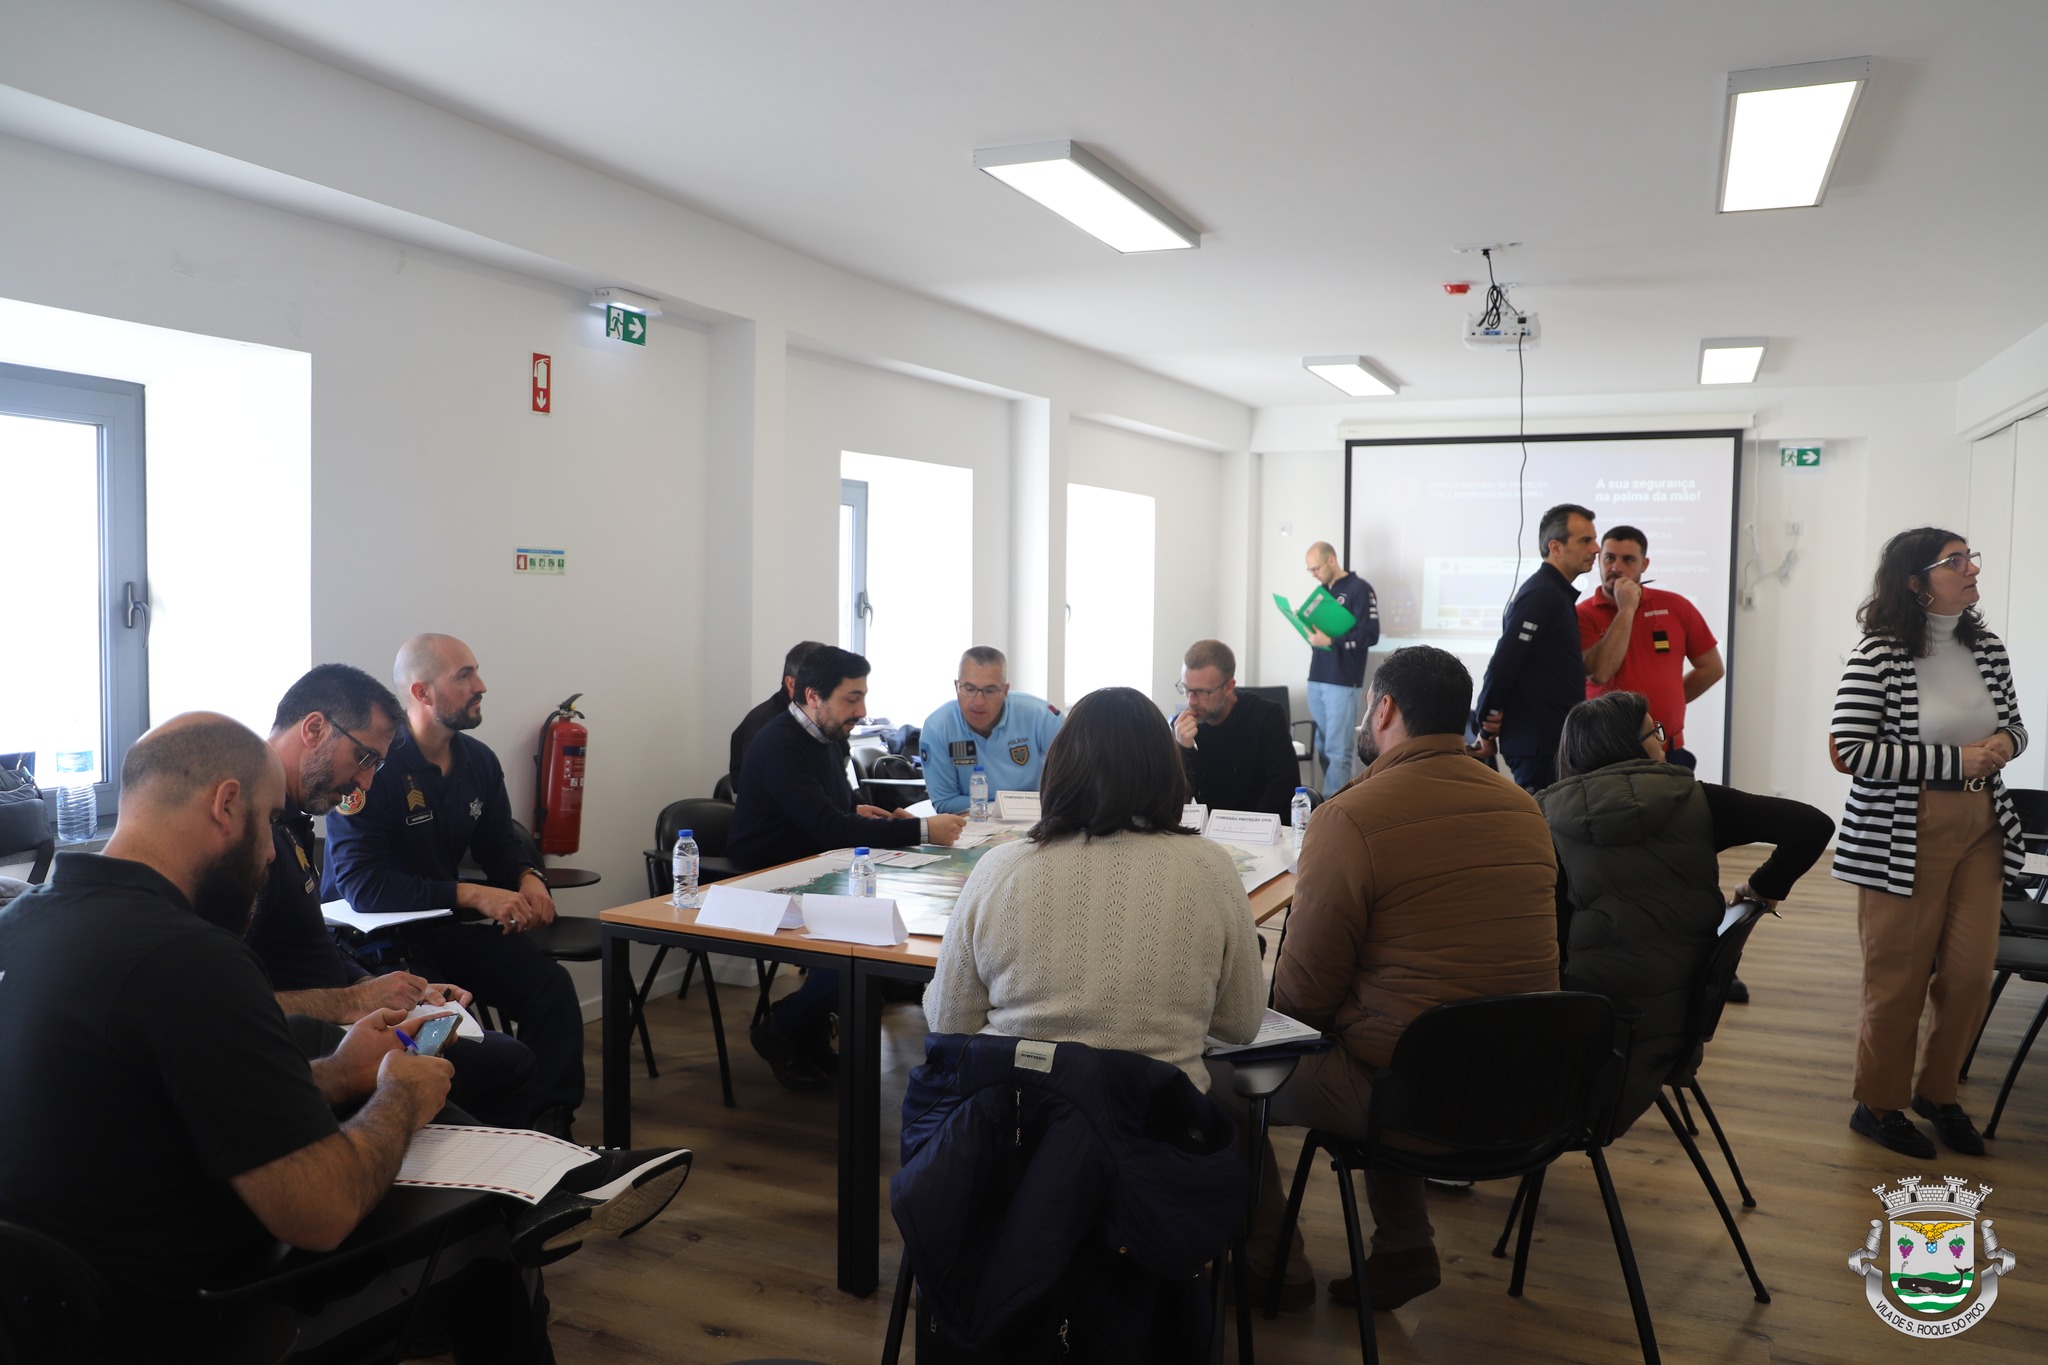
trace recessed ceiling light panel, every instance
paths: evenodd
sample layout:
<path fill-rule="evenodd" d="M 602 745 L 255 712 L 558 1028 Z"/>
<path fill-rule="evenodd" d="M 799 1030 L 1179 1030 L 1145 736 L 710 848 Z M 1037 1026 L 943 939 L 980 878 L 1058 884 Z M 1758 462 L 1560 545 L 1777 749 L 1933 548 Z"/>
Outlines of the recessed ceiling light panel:
<path fill-rule="evenodd" d="M 1736 72 L 1729 74 L 1720 211 L 1725 212 L 1816 206 L 1821 202 L 1853 110 L 1870 77 L 1871 58 L 1862 57 Z"/>
<path fill-rule="evenodd" d="M 1122 253 L 1132 253 L 1199 248 L 1200 235 L 1136 185 L 1081 146 L 1068 140 L 1001 148 L 978 149 L 974 154 L 975 166 L 1050 209 Z"/>
<path fill-rule="evenodd" d="M 1768 337 L 1710 339 L 1701 341 L 1699 383 L 1703 385 L 1744 384 L 1754 382 L 1768 344 Z"/>
<path fill-rule="evenodd" d="M 1395 396 L 1399 387 L 1395 382 L 1360 355 L 1307 357 L 1303 359 L 1303 367 L 1350 396 L 1357 397 Z"/>

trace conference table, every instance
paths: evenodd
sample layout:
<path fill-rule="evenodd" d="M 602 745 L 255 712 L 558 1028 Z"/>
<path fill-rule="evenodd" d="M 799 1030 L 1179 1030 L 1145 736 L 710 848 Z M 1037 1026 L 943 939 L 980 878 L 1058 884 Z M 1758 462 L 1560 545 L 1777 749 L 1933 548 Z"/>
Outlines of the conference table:
<path fill-rule="evenodd" d="M 629 945 L 638 942 L 839 971 L 840 1071 L 838 1088 L 837 1285 L 843 1291 L 863 1298 L 873 1293 L 878 1283 L 880 1234 L 881 1036 L 882 982 L 927 982 L 932 979 L 942 939 L 915 933 L 903 944 L 886 947 L 818 939 L 792 928 L 768 934 L 698 924 L 698 909 L 674 907 L 665 898 L 652 898 L 601 912 L 603 1142 L 609 1147 L 631 1147 L 631 1014 L 635 991 Z M 1292 903 L 1295 875 L 1281 870 L 1247 892 L 1257 923 L 1264 923 Z M 878 865 L 878 897 L 892 897 L 900 883 L 929 899 L 929 881 Z M 850 861 L 851 849 L 822 856 Z M 782 869 L 767 869 L 746 878 L 751 881 Z M 816 860 L 806 859 L 784 867 L 799 868 Z"/>

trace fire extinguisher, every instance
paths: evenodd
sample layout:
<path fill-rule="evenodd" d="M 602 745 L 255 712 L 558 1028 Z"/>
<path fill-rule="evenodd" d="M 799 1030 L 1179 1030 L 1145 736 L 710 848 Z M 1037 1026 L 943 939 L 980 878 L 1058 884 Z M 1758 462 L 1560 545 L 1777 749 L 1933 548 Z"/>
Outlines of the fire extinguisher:
<path fill-rule="evenodd" d="M 582 694 L 577 692 L 560 704 L 542 723 L 536 757 L 536 804 L 533 830 L 541 853 L 551 855 L 575 853 L 579 848 L 588 730 L 579 722 L 584 716 L 574 705 Z"/>

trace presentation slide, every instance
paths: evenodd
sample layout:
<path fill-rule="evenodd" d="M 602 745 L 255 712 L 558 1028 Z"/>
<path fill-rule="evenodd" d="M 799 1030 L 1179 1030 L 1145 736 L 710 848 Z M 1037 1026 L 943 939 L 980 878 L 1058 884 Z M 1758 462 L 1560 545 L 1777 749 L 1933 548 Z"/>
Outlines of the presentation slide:
<path fill-rule="evenodd" d="M 1383 636 L 1374 658 L 1408 644 L 1428 643 L 1459 655 L 1478 683 L 1500 634 L 1503 611 L 1516 586 L 1539 565 L 1538 524 L 1545 509 L 1565 501 L 1592 508 L 1599 533 L 1621 524 L 1636 527 L 1649 538 L 1647 585 L 1684 595 L 1696 606 L 1733 667 L 1728 640 L 1732 599 L 1740 431 L 1529 437 L 1525 471 L 1522 441 L 1515 437 L 1460 440 L 1356 440 L 1347 442 L 1346 563 L 1373 585 L 1379 600 Z M 1697 756 L 1702 779 L 1726 781 L 1726 681 L 1687 708 L 1685 746 Z M 1583 601 L 1599 587 L 1598 563 L 1575 584 Z"/>

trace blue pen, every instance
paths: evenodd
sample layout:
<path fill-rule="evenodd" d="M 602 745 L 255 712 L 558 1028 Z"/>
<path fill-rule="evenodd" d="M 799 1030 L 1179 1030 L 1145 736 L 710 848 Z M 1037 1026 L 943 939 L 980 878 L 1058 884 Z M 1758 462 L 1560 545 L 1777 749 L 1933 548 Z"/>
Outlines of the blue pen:
<path fill-rule="evenodd" d="M 401 1028 L 394 1028 L 393 1032 L 407 1052 L 417 1053 L 417 1049 L 414 1039 Z"/>

